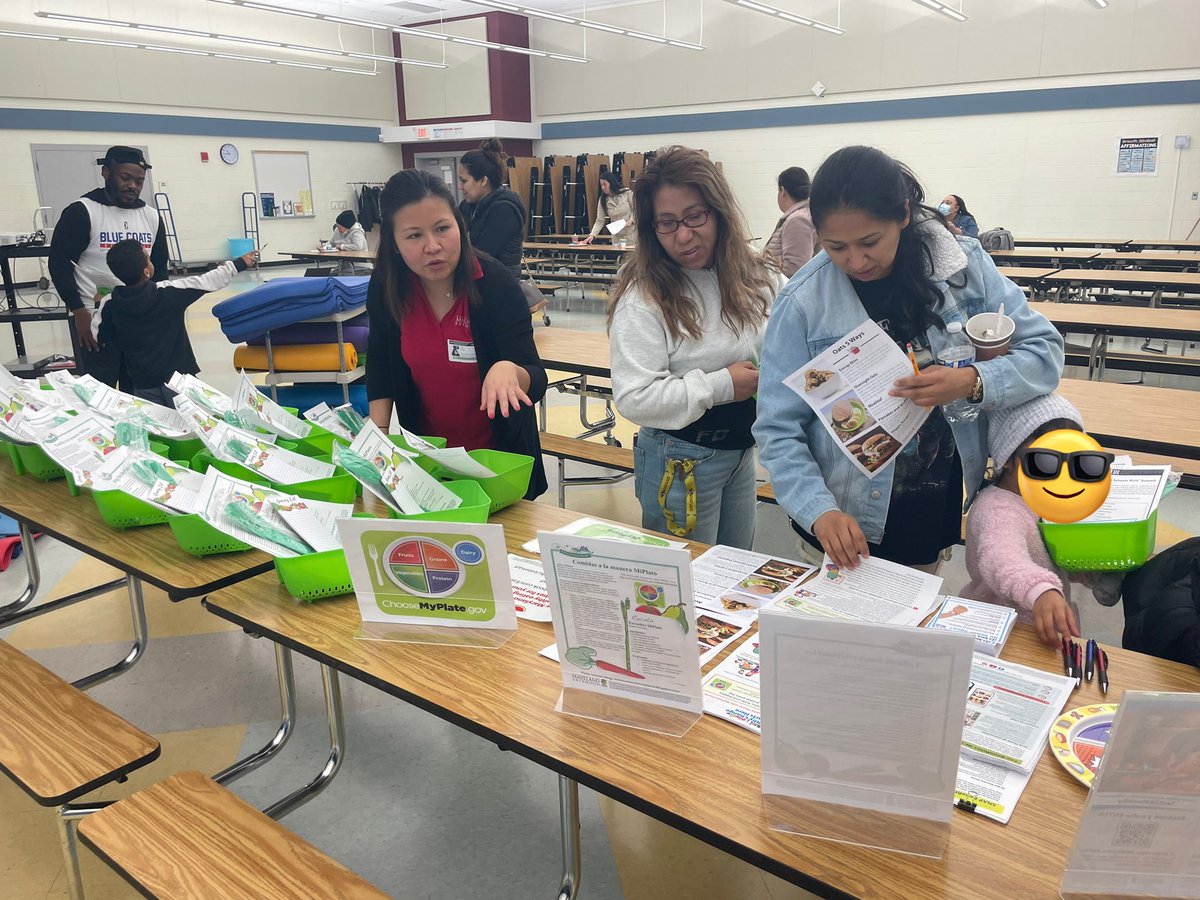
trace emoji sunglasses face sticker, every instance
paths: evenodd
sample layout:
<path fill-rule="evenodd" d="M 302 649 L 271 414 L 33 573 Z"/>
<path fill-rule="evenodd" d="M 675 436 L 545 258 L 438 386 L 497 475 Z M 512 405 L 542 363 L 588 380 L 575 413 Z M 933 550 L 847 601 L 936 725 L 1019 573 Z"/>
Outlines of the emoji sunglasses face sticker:
<path fill-rule="evenodd" d="M 1040 437 L 1021 453 L 1018 485 L 1022 497 L 1030 508 L 1043 519 L 1056 523 L 1075 523 L 1090 516 L 1103 504 L 1108 495 L 1111 483 L 1111 464 L 1115 456 L 1103 450 L 1093 438 L 1082 432 L 1064 429 L 1051 432 Z"/>

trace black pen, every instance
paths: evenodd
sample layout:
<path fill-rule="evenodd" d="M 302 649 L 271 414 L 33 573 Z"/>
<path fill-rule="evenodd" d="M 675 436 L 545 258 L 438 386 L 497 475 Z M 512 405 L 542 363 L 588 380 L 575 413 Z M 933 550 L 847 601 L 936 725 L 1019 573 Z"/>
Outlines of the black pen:
<path fill-rule="evenodd" d="M 1069 639 L 1065 636 L 1061 636 L 1061 650 L 1065 675 L 1070 676 L 1072 668 L 1072 659 L 1069 644 Z"/>
<path fill-rule="evenodd" d="M 1097 647 L 1097 666 L 1099 683 L 1102 693 L 1106 695 L 1109 686 L 1108 669 L 1108 661 L 1107 654 L 1101 648 Z"/>
<path fill-rule="evenodd" d="M 1090 683 L 1093 678 L 1097 648 L 1096 643 L 1094 639 L 1088 639 L 1086 644 L 1085 659 L 1085 680 Z"/>
<path fill-rule="evenodd" d="M 1077 688 L 1081 686 L 1084 670 L 1083 653 L 1083 649 L 1082 645 L 1072 642 L 1074 665 L 1074 672 Z"/>

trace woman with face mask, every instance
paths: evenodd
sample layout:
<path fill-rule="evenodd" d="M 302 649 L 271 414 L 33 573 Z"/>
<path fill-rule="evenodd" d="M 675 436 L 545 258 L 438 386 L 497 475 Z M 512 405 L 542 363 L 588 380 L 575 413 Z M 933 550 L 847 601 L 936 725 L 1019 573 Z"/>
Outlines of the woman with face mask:
<path fill-rule="evenodd" d="M 853 568 L 863 557 L 876 556 L 905 565 L 937 568 L 943 551 L 959 541 L 965 484 L 970 497 L 981 485 L 987 456 L 987 416 L 949 422 L 939 408 L 962 398 L 984 410 L 1007 409 L 1055 390 L 1064 360 L 1063 339 L 1046 319 L 1030 307 L 1019 287 L 1002 277 L 978 241 L 951 234 L 934 210 L 923 204 L 924 192 L 908 168 L 875 148 L 857 146 L 836 151 L 822 165 L 813 182 L 810 207 L 825 252 L 794 277 L 776 299 L 764 342 L 754 434 L 779 502 L 801 537 L 800 552 L 811 561 L 825 551 L 839 566 Z M 783 381 L 870 318 L 904 351 L 909 345 L 922 369 L 887 386 L 887 393 L 931 410 L 917 434 L 869 477 L 842 449 L 854 445 L 852 429 L 839 440 L 825 430 L 811 407 Z M 1016 326 L 1007 354 L 959 368 L 936 364 L 953 342 L 947 327 L 983 312 L 997 312 L 1001 304 Z M 865 413 L 849 426 L 859 430 L 864 455 L 882 439 L 865 425 Z"/>
<path fill-rule="evenodd" d="M 964 201 L 960 196 L 952 194 L 946 196 L 938 206 L 937 211 L 945 218 L 947 225 L 952 233 L 978 239 L 979 235 L 979 229 L 975 218 L 968 210 Z"/>

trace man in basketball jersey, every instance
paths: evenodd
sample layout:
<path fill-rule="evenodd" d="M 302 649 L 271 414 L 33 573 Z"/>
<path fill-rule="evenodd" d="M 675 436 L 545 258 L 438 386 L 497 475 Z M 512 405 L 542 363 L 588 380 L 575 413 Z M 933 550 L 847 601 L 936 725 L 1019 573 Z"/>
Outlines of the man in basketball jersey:
<path fill-rule="evenodd" d="M 97 338 L 100 310 L 108 292 L 120 283 L 107 266 L 106 254 L 113 245 L 124 239 L 136 239 L 144 246 L 159 277 L 165 278 L 168 270 L 168 257 L 164 225 L 157 210 L 140 199 L 146 173 L 151 167 L 139 149 L 126 146 L 114 146 L 98 161 L 105 187 L 95 189 L 65 208 L 55 227 L 50 248 L 49 269 L 55 288 L 73 315 L 79 345 L 77 362 L 79 369 L 112 386 L 116 387 L 121 371 L 120 350 L 100 345 Z"/>

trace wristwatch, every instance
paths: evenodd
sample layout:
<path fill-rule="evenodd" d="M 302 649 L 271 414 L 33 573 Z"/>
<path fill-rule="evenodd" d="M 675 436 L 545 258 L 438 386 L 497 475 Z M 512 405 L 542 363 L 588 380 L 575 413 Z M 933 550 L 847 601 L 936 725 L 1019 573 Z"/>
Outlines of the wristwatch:
<path fill-rule="evenodd" d="M 977 370 L 975 370 L 975 381 L 971 392 L 967 398 L 969 403 L 977 404 L 982 402 L 983 398 L 983 382 L 981 377 Z"/>

